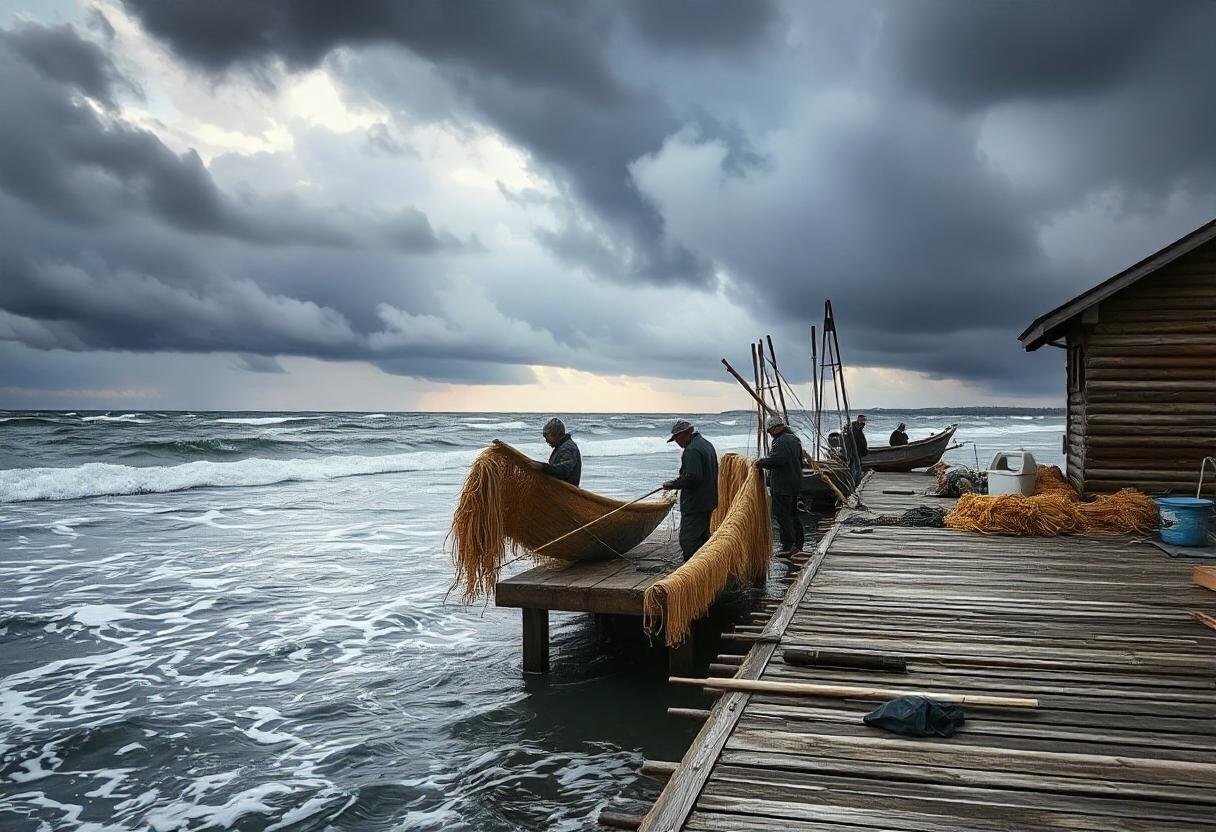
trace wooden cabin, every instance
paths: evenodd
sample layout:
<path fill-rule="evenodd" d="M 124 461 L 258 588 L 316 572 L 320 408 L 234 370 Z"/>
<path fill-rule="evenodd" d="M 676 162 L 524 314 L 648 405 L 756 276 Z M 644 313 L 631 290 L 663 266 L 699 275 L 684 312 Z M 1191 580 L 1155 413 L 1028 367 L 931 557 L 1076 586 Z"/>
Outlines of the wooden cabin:
<path fill-rule="evenodd" d="M 1064 440 L 1068 479 L 1084 494 L 1107 492 L 1130 486 L 1151 493 L 1195 496 L 1202 458 L 1216 455 L 1216 219 L 1034 321 L 1018 338 L 1028 352 L 1047 345 L 1067 350 L 1067 430 Z M 1204 496 L 1216 493 L 1210 468 L 1204 483 Z"/>

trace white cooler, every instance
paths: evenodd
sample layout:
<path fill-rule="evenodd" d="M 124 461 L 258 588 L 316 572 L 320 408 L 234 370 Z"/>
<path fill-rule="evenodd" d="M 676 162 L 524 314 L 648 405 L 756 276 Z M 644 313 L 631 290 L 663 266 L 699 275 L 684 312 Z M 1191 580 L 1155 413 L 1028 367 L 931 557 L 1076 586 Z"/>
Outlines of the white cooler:
<path fill-rule="evenodd" d="M 1035 492 L 1037 465 L 1032 454 L 1024 450 L 1014 452 L 999 452 L 993 457 L 988 470 L 988 495 L 1014 494 L 1031 497 Z"/>

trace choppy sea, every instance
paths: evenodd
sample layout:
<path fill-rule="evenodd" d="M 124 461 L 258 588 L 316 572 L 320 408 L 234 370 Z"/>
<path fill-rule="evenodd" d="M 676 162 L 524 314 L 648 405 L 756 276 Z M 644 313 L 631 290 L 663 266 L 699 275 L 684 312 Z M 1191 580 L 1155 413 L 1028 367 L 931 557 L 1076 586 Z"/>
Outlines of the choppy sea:
<path fill-rule="evenodd" d="M 488 440 L 499 437 L 540 458 L 546 455 L 537 414 L 61 412 L 0 411 L 0 830 L 437 830 L 594 829 L 599 808 L 637 809 L 656 796 L 658 786 L 637 774 L 641 758 L 678 759 L 697 727 L 666 719 L 665 707 L 697 701 L 666 686 L 662 653 L 643 644 L 607 642 L 587 616 L 553 615 L 553 672 L 542 678 L 521 675 L 518 612 L 445 600 L 452 574 L 444 540 L 458 488 L 470 461 Z M 584 452 L 584 487 L 624 499 L 643 494 L 676 472 L 679 450 L 664 441 L 673 416 L 665 414 L 577 414 L 564 417 Z M 1059 464 L 1063 414 L 1053 410 L 970 409 L 929 411 L 871 411 L 871 444 L 880 444 L 899 420 L 915 440 L 956 421 L 965 446 L 947 454 L 949 461 L 985 465 L 994 451 L 1025 448 L 1043 462 Z M 747 451 L 755 437 L 749 412 L 695 416 L 694 421 L 720 451 Z"/>

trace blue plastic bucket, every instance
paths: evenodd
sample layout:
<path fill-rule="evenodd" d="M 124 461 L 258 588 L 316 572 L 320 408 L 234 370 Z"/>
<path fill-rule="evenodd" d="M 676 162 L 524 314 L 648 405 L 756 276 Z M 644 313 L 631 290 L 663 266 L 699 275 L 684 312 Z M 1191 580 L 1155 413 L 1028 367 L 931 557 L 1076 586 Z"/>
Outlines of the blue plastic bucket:
<path fill-rule="evenodd" d="M 1162 541 L 1169 544 L 1183 546 L 1202 546 L 1207 545 L 1209 520 L 1214 504 L 1212 500 L 1204 498 L 1178 497 L 1165 497 L 1156 499 L 1163 523 L 1160 533 Z"/>

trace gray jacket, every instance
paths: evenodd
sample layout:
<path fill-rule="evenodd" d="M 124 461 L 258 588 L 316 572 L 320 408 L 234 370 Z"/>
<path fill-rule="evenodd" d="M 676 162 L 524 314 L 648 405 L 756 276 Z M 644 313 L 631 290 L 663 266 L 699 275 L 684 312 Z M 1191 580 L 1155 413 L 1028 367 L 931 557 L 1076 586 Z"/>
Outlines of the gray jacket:
<path fill-rule="evenodd" d="M 791 431 L 787 429 L 773 440 L 770 455 L 758 460 L 758 464 L 769 471 L 769 486 L 772 495 L 798 495 L 801 491 L 803 450 L 799 438 Z"/>
<path fill-rule="evenodd" d="M 680 490 L 680 510 L 682 514 L 710 513 L 718 506 L 718 463 L 716 451 L 712 444 L 698 433 L 694 433 L 693 437 L 683 450 L 679 475 L 673 482 L 673 487 Z"/>
<path fill-rule="evenodd" d="M 548 463 L 542 463 L 542 469 L 544 473 L 562 480 L 578 487 L 581 480 L 581 454 L 578 447 L 569 434 L 566 434 L 552 450 Z"/>

